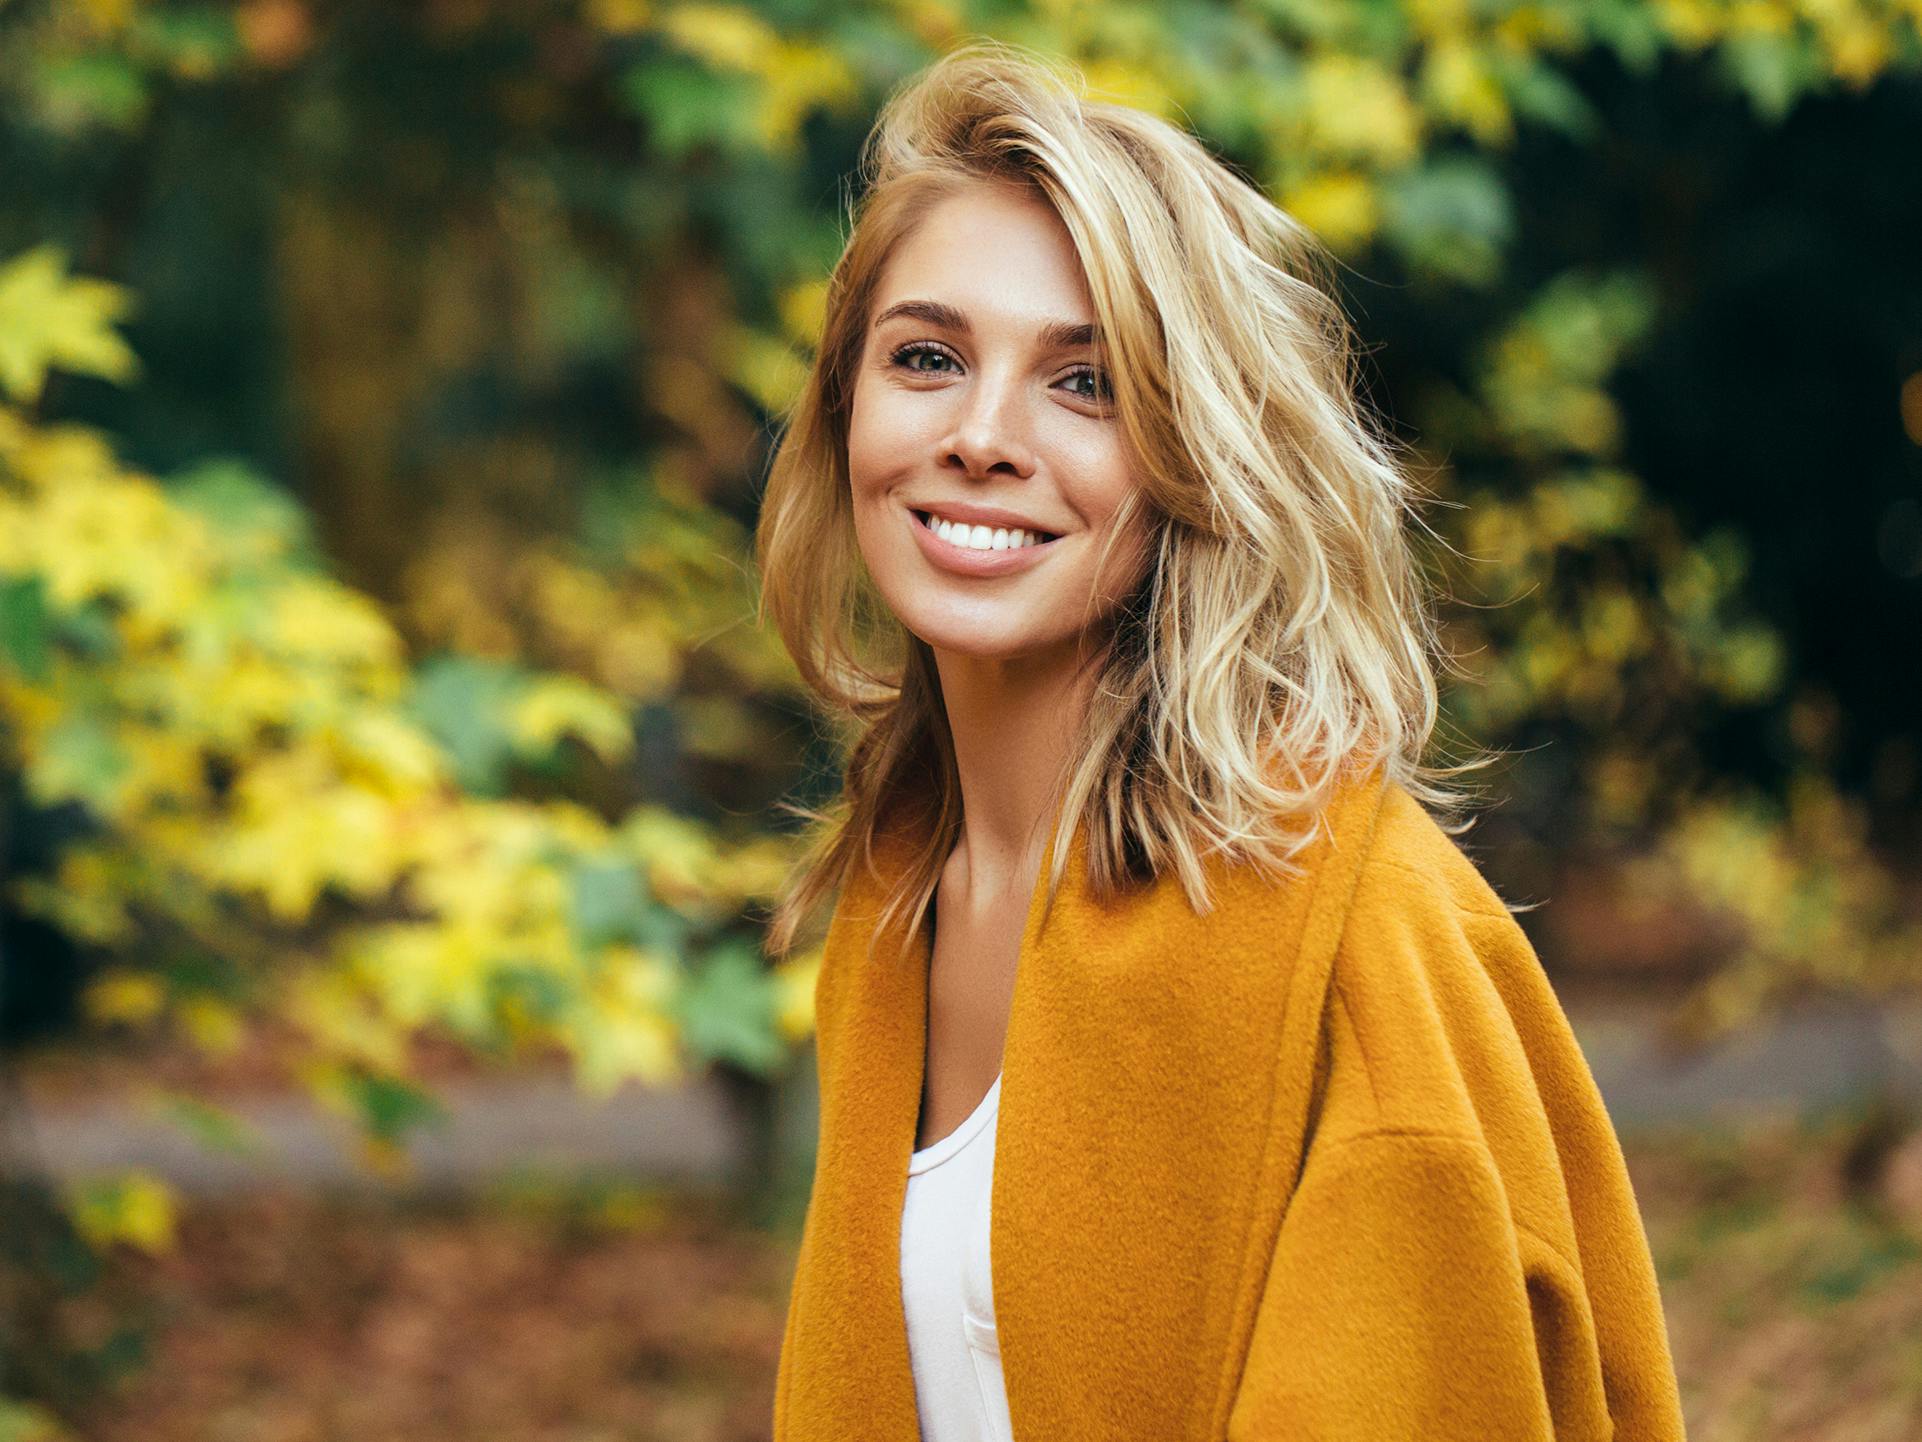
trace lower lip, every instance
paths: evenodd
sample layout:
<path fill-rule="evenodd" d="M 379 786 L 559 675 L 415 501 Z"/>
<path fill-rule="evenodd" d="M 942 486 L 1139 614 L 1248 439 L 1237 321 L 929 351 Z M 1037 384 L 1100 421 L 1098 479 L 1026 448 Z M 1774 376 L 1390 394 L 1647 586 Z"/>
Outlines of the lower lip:
<path fill-rule="evenodd" d="M 908 510 L 906 514 L 924 554 L 936 566 L 957 574 L 982 577 L 994 577 L 1022 570 L 1039 562 L 1061 538 L 1022 547 L 1002 550 L 980 550 L 952 544 L 922 522 L 916 511 Z"/>

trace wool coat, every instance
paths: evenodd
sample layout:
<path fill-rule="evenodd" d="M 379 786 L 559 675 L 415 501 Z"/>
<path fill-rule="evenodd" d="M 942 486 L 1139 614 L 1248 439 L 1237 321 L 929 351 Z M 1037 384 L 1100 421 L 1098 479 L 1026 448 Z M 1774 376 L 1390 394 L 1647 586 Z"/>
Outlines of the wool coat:
<path fill-rule="evenodd" d="M 1672 1442 L 1685 1432 L 1653 1262 L 1620 1145 L 1585 1059 L 1526 935 L 1467 855 L 1406 790 L 1374 770 L 1342 784 L 1297 878 L 1209 861 L 1213 910 L 1198 916 L 1172 876 L 1099 906 L 1088 889 L 1080 827 L 1055 909 L 1041 926 L 1046 864 L 1029 903 L 1005 1044 L 991 1203 L 990 1255 L 996 1327 L 1014 1436 L 1039 1442 L 1280 1442 Z M 903 962 L 892 930 L 867 958 L 880 903 L 919 839 L 910 820 L 890 820 L 836 904 L 816 989 L 820 1144 L 778 1365 L 775 1442 L 915 1442 L 919 1435 L 900 1281 L 900 1222 L 924 1079 L 930 927 L 920 927 Z"/>

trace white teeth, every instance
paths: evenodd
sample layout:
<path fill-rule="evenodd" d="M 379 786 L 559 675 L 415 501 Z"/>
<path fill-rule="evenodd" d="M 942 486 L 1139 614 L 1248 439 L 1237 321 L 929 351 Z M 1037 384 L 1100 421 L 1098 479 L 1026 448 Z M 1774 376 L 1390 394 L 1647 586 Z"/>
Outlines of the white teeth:
<path fill-rule="evenodd" d="M 992 528 L 983 525 L 969 526 L 954 523 L 930 515 L 928 521 L 930 528 L 951 544 L 969 549 L 990 550 L 1018 549 L 1040 544 L 1040 536 L 1024 529 Z"/>

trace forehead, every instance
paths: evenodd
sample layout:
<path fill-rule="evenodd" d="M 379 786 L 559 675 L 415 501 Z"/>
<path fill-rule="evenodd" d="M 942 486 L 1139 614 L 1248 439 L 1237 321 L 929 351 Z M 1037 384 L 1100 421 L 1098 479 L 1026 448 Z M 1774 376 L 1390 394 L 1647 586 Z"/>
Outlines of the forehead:
<path fill-rule="evenodd" d="M 1094 313 L 1083 269 L 1065 225 L 1050 205 L 1038 195 L 1013 185 L 976 181 L 936 203 L 898 243 L 878 279 L 873 315 L 904 299 L 931 299 L 962 309 L 974 326 L 1039 328 L 1051 321 L 1093 322 Z"/>

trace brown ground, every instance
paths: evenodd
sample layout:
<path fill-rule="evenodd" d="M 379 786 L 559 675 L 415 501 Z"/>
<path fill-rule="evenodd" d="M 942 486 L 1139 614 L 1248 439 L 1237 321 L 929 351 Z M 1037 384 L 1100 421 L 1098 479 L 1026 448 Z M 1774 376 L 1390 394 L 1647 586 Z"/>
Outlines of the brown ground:
<path fill-rule="evenodd" d="M 619 1186 L 529 1184 L 438 1202 L 275 1194 L 193 1206 L 178 1254 L 159 1261 L 121 1260 L 119 1279 L 147 1312 L 148 1360 L 76 1422 L 88 1442 L 506 1442 L 742 1442 L 765 1437 L 794 1239 L 729 1221 L 716 1199 L 658 1197 Z M 1731 1133 L 1628 1137 L 1631 1167 L 1657 1259 L 1693 1442 L 1910 1442 L 1922 1434 L 1922 1224 L 1917 1214 L 1842 1200 L 1852 1134 L 1775 1125 Z"/>

